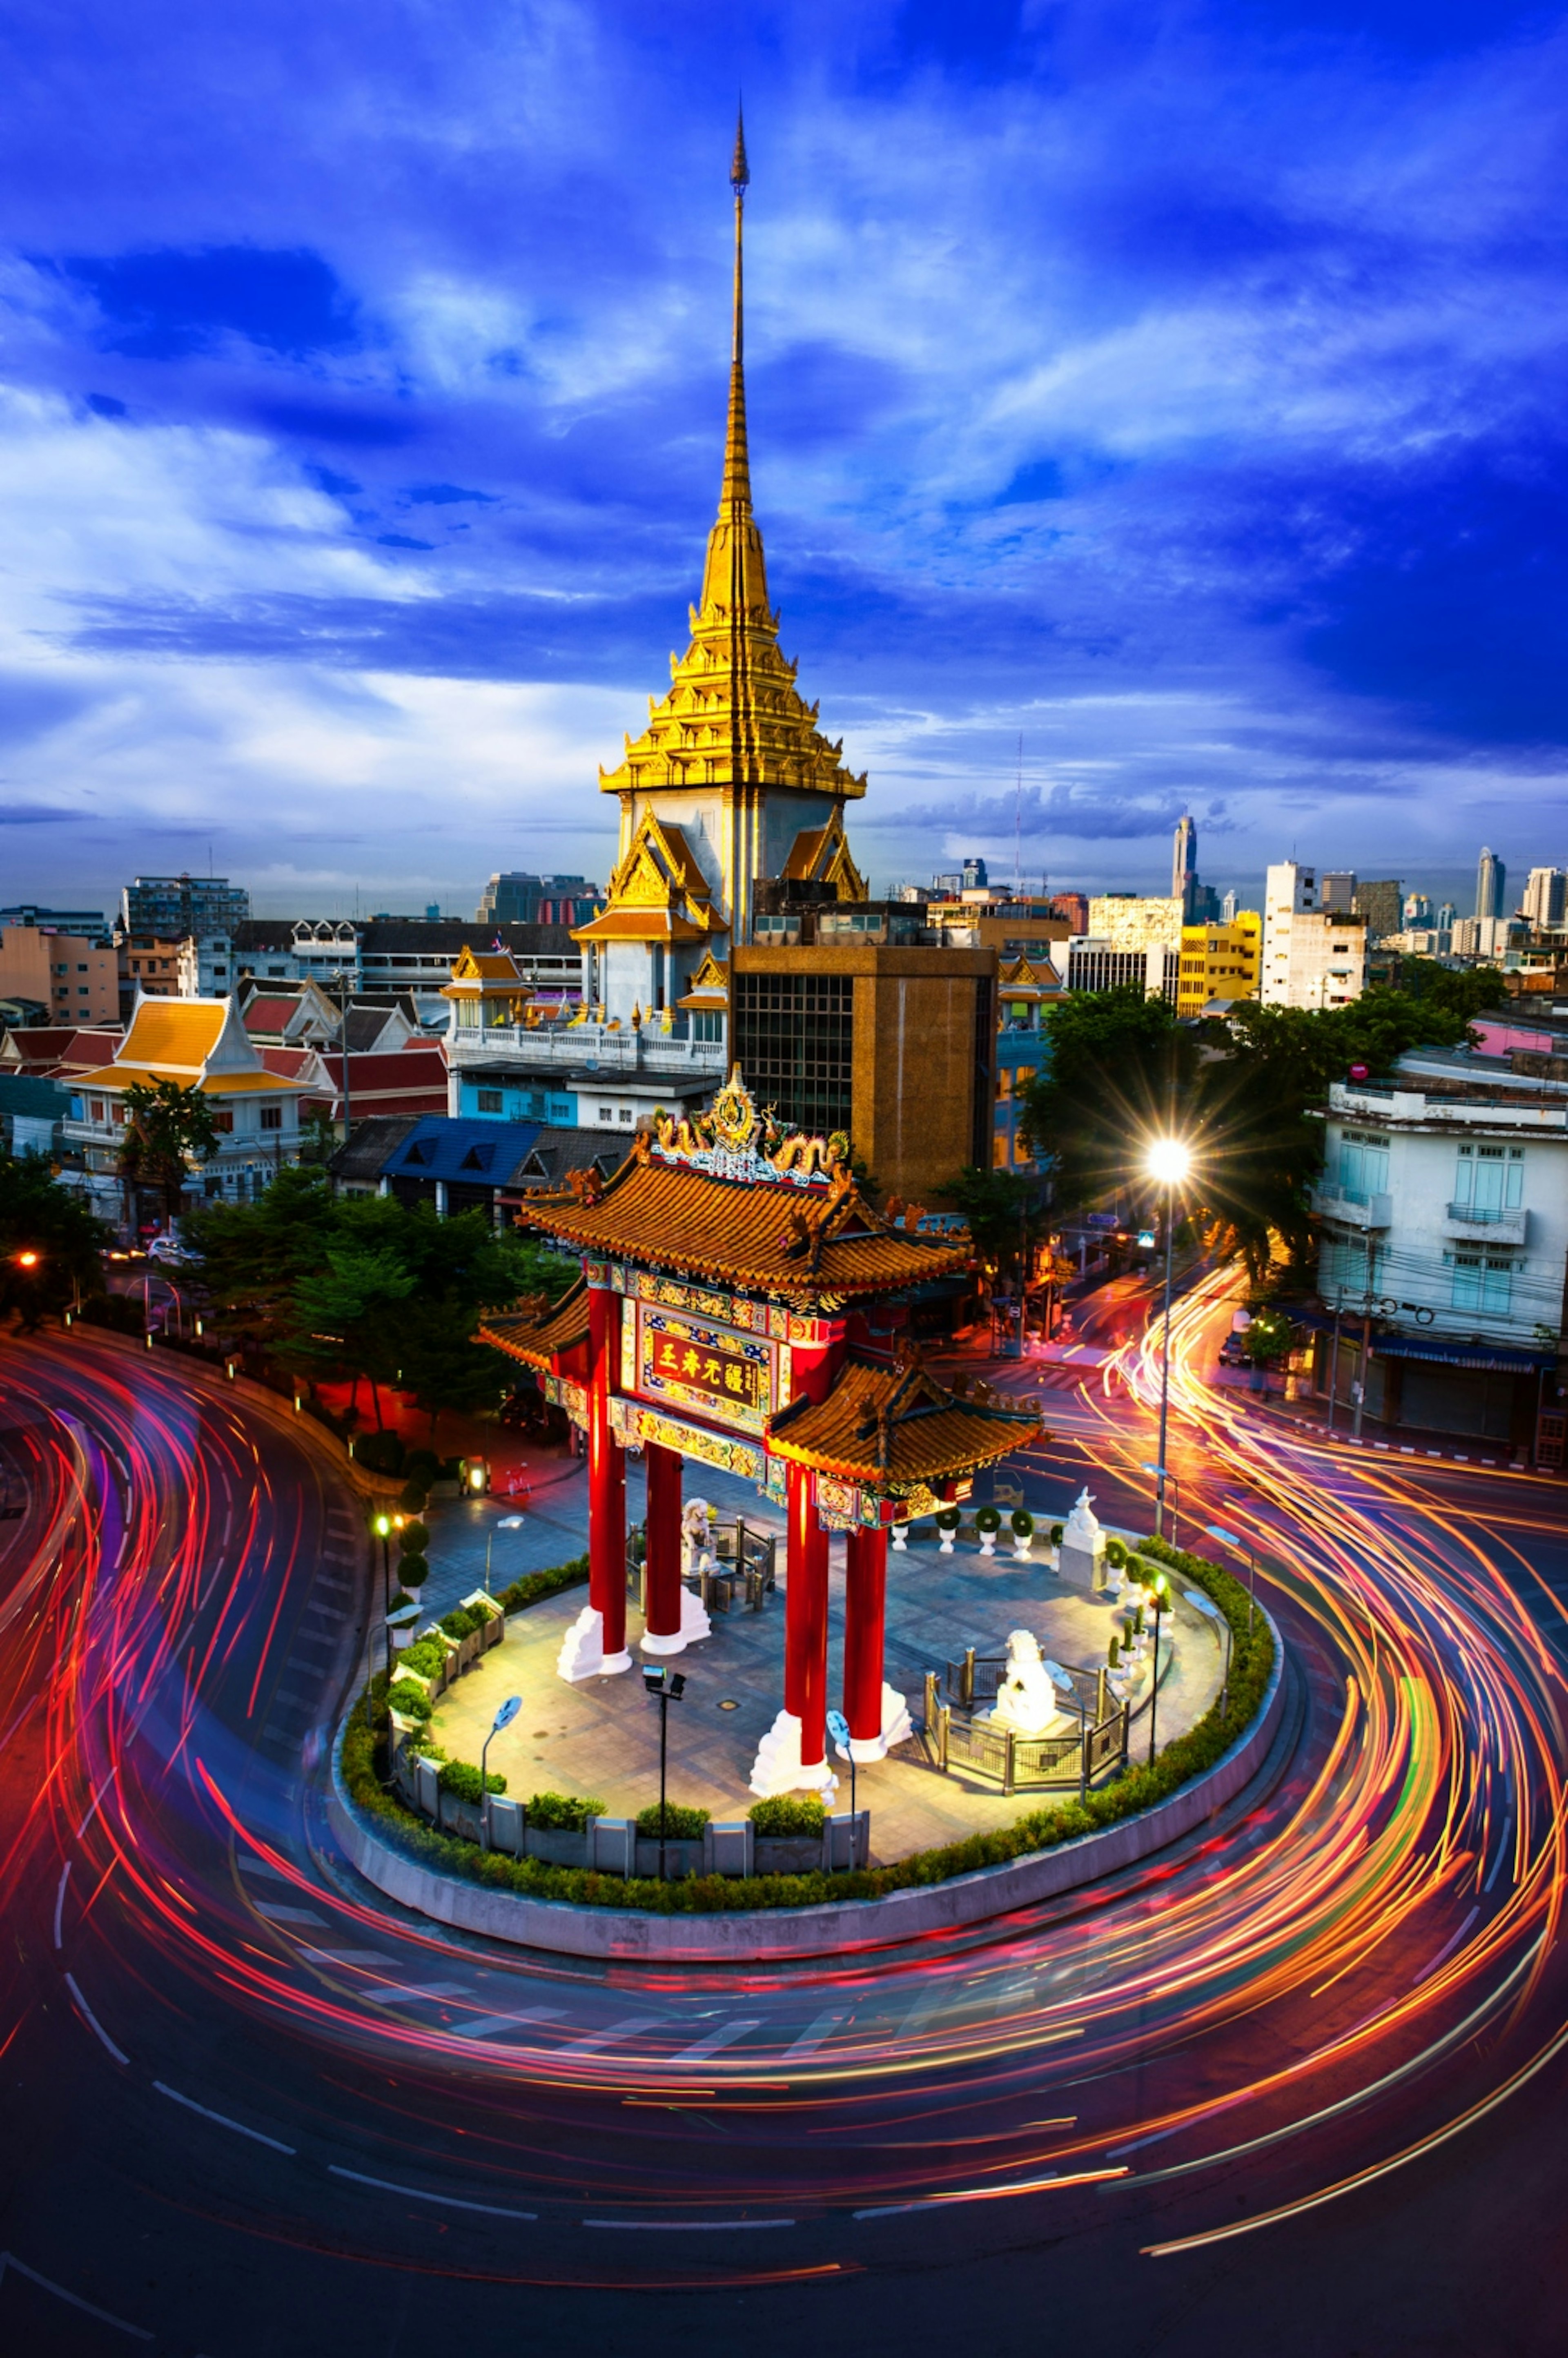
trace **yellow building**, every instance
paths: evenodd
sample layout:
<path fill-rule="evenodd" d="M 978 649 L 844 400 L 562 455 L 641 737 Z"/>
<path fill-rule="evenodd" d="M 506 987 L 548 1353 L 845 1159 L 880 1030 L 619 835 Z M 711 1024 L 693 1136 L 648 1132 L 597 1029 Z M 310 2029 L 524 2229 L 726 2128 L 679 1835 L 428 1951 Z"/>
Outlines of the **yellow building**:
<path fill-rule="evenodd" d="M 1179 1016 L 1196 1016 L 1210 1001 L 1257 998 L 1260 988 L 1262 924 L 1260 912 L 1241 911 L 1230 924 L 1187 925 L 1182 931 L 1177 1009 Z"/>

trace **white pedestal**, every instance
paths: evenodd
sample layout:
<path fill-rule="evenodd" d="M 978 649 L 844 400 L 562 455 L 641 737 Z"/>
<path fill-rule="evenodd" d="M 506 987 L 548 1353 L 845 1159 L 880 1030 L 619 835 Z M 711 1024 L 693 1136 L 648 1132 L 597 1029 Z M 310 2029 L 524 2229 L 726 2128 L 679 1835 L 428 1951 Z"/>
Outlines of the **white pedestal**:
<path fill-rule="evenodd" d="M 838 1791 L 838 1779 L 825 1760 L 807 1767 L 801 1760 L 802 1723 L 797 1715 L 782 1709 L 759 1745 L 749 1789 L 761 1799 L 799 1790 L 816 1790 L 828 1801 Z"/>
<path fill-rule="evenodd" d="M 913 1736 L 913 1727 L 905 1698 L 884 1682 L 881 1692 L 882 1723 L 881 1733 L 872 1738 L 851 1738 L 848 1746 L 835 1745 L 834 1749 L 839 1758 L 851 1758 L 858 1763 L 881 1760 L 886 1758 L 891 1747 Z"/>
<path fill-rule="evenodd" d="M 641 1651 L 654 1656 L 671 1656 L 683 1651 L 688 1644 L 698 1642 L 711 1635 L 711 1620 L 697 1594 L 682 1585 L 680 1628 L 673 1635 L 644 1634 L 640 1642 Z"/>
<path fill-rule="evenodd" d="M 568 1630 L 557 1655 L 557 1674 L 568 1682 L 578 1683 L 598 1676 L 629 1671 L 633 1666 L 633 1657 L 626 1649 L 607 1656 L 603 1650 L 603 1617 L 599 1609 L 585 1606 Z"/>
<path fill-rule="evenodd" d="M 1103 1593 L 1107 1577 L 1103 1539 L 1092 1550 L 1075 1546 L 1065 1541 L 1058 1550 L 1057 1567 L 1060 1576 L 1066 1580 L 1080 1581 L 1097 1594 Z"/>

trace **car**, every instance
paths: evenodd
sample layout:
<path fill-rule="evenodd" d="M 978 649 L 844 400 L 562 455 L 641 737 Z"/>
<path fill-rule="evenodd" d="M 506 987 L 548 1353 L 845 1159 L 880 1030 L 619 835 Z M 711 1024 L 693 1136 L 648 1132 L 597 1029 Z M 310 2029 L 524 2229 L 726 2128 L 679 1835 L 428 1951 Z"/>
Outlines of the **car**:
<path fill-rule="evenodd" d="M 184 1266 L 194 1260 L 195 1257 L 176 1236 L 167 1234 L 159 1234 L 152 1238 L 146 1249 L 146 1257 L 149 1260 L 174 1266 Z"/>

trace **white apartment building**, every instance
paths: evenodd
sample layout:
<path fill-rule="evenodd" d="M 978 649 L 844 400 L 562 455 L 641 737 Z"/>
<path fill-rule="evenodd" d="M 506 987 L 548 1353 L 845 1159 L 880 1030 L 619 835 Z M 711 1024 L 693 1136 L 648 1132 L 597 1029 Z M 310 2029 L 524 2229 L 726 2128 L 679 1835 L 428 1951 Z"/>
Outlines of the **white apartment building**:
<path fill-rule="evenodd" d="M 1105 943 L 1113 952 L 1180 950 L 1185 917 L 1184 897 L 1106 894 L 1090 897 L 1087 936 Z"/>
<path fill-rule="evenodd" d="M 1563 928 L 1568 903 L 1568 871 L 1549 867 L 1537 867 L 1530 870 L 1519 912 L 1536 932 Z"/>
<path fill-rule="evenodd" d="M 1271 865 L 1267 871 L 1260 998 L 1263 1003 L 1316 1011 L 1350 1004 L 1361 997 L 1365 986 L 1366 929 L 1364 921 L 1341 909 L 1324 909 L 1317 871 L 1292 861 Z"/>
<path fill-rule="evenodd" d="M 1564 1419 L 1556 1374 L 1568 1275 L 1568 1084 L 1527 1079 L 1466 1051 L 1424 1050 L 1405 1056 L 1391 1086 L 1333 1085 L 1325 1114 L 1325 1174 L 1312 1201 L 1321 1227 L 1319 1293 L 1325 1309 L 1341 1314 L 1339 1340 L 1320 1337 L 1317 1384 L 1325 1391 L 1333 1360 L 1337 1399 L 1349 1401 L 1358 1381 L 1363 1318 L 1372 1320 L 1365 1412 L 1389 1423 L 1472 1434 L 1478 1441 L 1562 1464 Z"/>
<path fill-rule="evenodd" d="M 178 993 L 183 999 L 208 999 L 226 996 L 231 990 L 234 970 L 232 937 L 225 935 L 187 936 L 179 944 L 178 969 Z"/>

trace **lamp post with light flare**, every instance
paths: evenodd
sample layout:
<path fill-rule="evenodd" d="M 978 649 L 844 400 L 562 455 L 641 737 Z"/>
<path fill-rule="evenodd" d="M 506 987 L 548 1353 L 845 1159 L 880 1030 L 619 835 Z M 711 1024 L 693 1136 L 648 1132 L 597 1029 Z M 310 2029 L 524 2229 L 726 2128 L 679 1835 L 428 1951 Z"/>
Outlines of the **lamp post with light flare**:
<path fill-rule="evenodd" d="M 1179 1139 L 1166 1138 L 1155 1141 L 1149 1150 L 1145 1165 L 1148 1175 L 1165 1190 L 1165 1243 L 1162 1357 L 1162 1376 L 1159 1429 L 1156 1533 L 1163 1538 L 1165 1495 L 1168 1462 L 1167 1444 L 1174 1208 L 1175 1190 L 1190 1173 L 1192 1159 L 1188 1147 Z"/>

